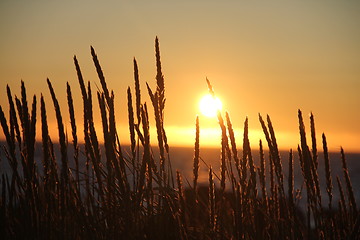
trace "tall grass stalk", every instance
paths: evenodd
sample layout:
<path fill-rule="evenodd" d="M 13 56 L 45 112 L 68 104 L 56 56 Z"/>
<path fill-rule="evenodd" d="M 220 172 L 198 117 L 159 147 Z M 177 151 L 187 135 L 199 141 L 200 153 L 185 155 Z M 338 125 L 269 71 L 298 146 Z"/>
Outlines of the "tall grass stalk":
<path fill-rule="evenodd" d="M 200 150 L 199 145 L 200 147 L 199 141 L 200 135 L 199 122 L 199 118 L 197 115 L 196 120 L 196 128 L 195 143 L 195 147 L 193 163 L 193 176 L 194 174 L 193 182 L 193 186 L 194 190 L 195 200 L 197 200 L 197 186 L 199 173 L 200 155 Z"/>

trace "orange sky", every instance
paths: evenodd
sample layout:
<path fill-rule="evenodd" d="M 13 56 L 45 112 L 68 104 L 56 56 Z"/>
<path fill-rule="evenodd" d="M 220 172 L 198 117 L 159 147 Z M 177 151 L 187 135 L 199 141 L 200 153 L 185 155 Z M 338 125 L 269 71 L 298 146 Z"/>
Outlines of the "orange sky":
<path fill-rule="evenodd" d="M 75 70 L 72 59 L 73 55 L 77 55 L 85 80 L 91 81 L 94 93 L 99 83 L 90 53 L 90 44 L 94 47 L 97 53 L 110 89 L 115 91 L 117 121 L 123 142 L 128 142 L 126 96 L 127 86 L 133 87 L 133 56 L 138 60 L 143 97 L 147 94 L 145 82 L 155 88 L 155 75 L 154 38 L 159 36 L 166 93 L 165 125 L 172 145 L 193 145 L 195 116 L 199 113 L 198 103 L 207 90 L 205 78 L 209 78 L 217 95 L 223 101 L 223 110 L 229 111 L 237 132 L 238 145 L 241 145 L 244 117 L 249 116 L 250 138 L 255 149 L 260 138 L 264 139 L 258 119 L 258 113 L 271 116 L 281 149 L 296 148 L 299 141 L 298 130 L 297 109 L 301 109 L 309 130 L 308 114 L 312 111 L 315 115 L 316 127 L 319 141 L 322 131 L 326 133 L 330 150 L 338 151 L 341 144 L 348 151 L 360 151 L 360 1 L 207 1 L 93 1 L 0 1 L 0 85 L 0 104 L 7 114 L 6 83 L 10 86 L 15 96 L 20 94 L 20 79 L 25 80 L 28 96 L 43 94 L 47 103 L 48 113 L 52 112 L 51 98 L 46 83 L 46 77 L 50 78 L 60 102 L 65 122 L 69 123 L 66 105 L 66 82 L 70 82 L 76 104 L 77 119 L 81 124 L 82 116 L 81 110 L 82 104 Z M 220 146 L 216 120 L 200 116 L 202 146 Z M 99 120 L 99 113 L 95 108 L 95 117 Z M 55 120 L 52 114 L 48 121 Z"/>

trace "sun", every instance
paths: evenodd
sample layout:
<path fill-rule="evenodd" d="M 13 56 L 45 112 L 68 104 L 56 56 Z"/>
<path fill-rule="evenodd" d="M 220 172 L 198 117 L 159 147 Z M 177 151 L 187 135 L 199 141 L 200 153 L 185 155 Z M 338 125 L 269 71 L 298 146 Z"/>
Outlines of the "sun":
<path fill-rule="evenodd" d="M 217 115 L 217 111 L 222 109 L 222 104 L 219 98 L 215 97 L 209 94 L 206 95 L 201 98 L 199 106 L 201 113 L 204 115 L 208 117 L 214 117 Z"/>

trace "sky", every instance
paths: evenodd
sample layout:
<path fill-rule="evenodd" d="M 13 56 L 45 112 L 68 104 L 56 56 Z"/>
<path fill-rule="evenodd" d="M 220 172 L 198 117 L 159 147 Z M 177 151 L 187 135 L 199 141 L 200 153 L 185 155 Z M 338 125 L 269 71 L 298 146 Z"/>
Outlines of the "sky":
<path fill-rule="evenodd" d="M 73 60 L 74 54 L 78 58 L 85 80 L 90 81 L 94 92 L 100 84 L 90 54 L 90 46 L 94 47 L 103 69 L 109 88 L 114 90 L 117 125 L 121 141 L 125 143 L 129 142 L 126 100 L 126 90 L 129 85 L 134 92 L 133 67 L 133 57 L 138 61 L 143 100 L 149 102 L 146 90 L 146 81 L 154 90 L 156 86 L 155 76 L 156 72 L 154 46 L 155 36 L 159 37 L 166 96 L 165 127 L 171 146 L 194 146 L 196 114 L 200 116 L 200 146 L 220 147 L 219 127 L 216 118 L 209 118 L 199 113 L 199 102 L 202 96 L 207 93 L 206 77 L 210 80 L 218 97 L 222 101 L 223 111 L 228 111 L 235 129 L 238 145 L 241 145 L 244 120 L 249 117 L 249 134 L 252 146 L 256 148 L 260 139 L 265 140 L 258 118 L 259 112 L 264 118 L 269 113 L 276 133 L 279 147 L 283 149 L 296 148 L 299 142 L 297 110 L 302 109 L 307 131 L 309 128 L 309 113 L 314 113 L 318 143 L 321 147 L 321 133 L 326 134 L 330 151 L 339 151 L 341 145 L 347 151 L 360 151 L 360 1 L 241 1 L 92 1 L 15 1 L 1 0 L 0 5 L 0 105 L 8 115 L 6 84 L 11 87 L 13 95 L 20 96 L 20 80 L 25 82 L 28 98 L 35 94 L 39 97 L 42 92 L 47 104 L 48 117 L 54 136 L 56 136 L 56 126 L 51 99 L 46 83 L 46 77 L 51 80 L 59 101 L 65 124 L 70 128 L 66 102 L 66 81 L 71 85 L 75 102 L 76 117 L 78 122 L 82 122 L 82 102 Z M 101 119 L 95 108 L 95 120 Z M 155 138 L 155 124 L 152 120 L 153 134 Z M 38 129 L 37 137 L 42 138 Z M 5 137 L 1 131 L 0 138 Z"/>

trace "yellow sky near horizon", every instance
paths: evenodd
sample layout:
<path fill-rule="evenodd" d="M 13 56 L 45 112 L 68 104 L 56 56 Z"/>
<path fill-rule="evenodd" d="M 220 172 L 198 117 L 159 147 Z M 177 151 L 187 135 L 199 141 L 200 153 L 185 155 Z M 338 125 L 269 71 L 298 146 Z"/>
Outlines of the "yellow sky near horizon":
<path fill-rule="evenodd" d="M 342 145 L 346 151 L 360 151 L 360 13 L 360 3 L 356 1 L 237 1 L 157 1 L 61 1 L 0 1 L 0 94 L 0 104 L 7 115 L 6 83 L 10 86 L 14 95 L 20 96 L 20 79 L 25 82 L 29 101 L 34 93 L 39 99 L 41 92 L 45 98 L 51 129 L 57 131 L 50 95 L 46 83 L 47 77 L 51 80 L 59 100 L 65 124 L 69 123 L 66 102 L 66 81 L 71 85 L 75 102 L 77 122 L 82 122 L 82 102 L 72 55 L 77 55 L 85 80 L 91 82 L 93 94 L 100 85 L 90 54 L 90 44 L 94 47 L 99 58 L 109 87 L 115 91 L 116 118 L 122 142 L 128 143 L 126 93 L 128 85 L 133 89 L 133 56 L 138 61 L 143 101 L 149 102 L 145 82 L 155 89 L 155 67 L 154 44 L 155 35 L 159 37 L 166 96 L 165 124 L 171 146 L 193 146 L 195 135 L 195 118 L 199 113 L 201 130 L 201 146 L 220 146 L 219 130 L 216 120 L 201 115 L 198 105 L 202 96 L 207 93 L 206 76 L 212 82 L 216 95 L 222 100 L 223 110 L 229 112 L 236 132 L 238 146 L 242 147 L 242 131 L 245 118 L 249 118 L 249 131 L 252 147 L 256 149 L 260 138 L 265 142 L 258 119 L 258 112 L 264 117 L 269 114 L 274 125 L 280 149 L 296 148 L 299 142 L 297 110 L 302 109 L 307 131 L 309 128 L 309 113 L 314 112 L 319 148 L 321 144 L 321 134 L 325 131 L 330 150 L 337 152 Z M 93 96 L 95 120 L 100 119 L 96 98 Z M 4 135 L 0 130 L 0 139 Z M 153 145 L 157 145 L 154 137 Z"/>

